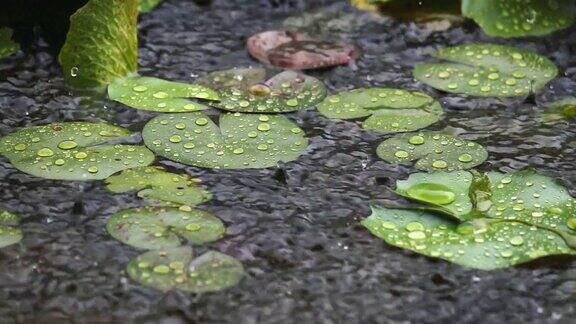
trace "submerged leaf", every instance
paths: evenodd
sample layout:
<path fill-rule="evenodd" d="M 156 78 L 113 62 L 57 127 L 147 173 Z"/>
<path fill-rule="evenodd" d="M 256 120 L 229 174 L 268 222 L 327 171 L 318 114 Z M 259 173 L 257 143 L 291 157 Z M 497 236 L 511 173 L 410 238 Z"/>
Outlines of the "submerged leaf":
<path fill-rule="evenodd" d="M 569 97 L 549 104 L 539 118 L 539 120 L 546 124 L 554 124 L 562 122 L 567 122 L 576 119 L 576 97 Z"/>
<path fill-rule="evenodd" d="M 66 83 L 76 88 L 90 88 L 104 86 L 110 83 L 117 78 L 121 78 L 136 72 L 137 68 L 137 27 L 138 7 L 140 0 L 90 0 L 87 4 L 72 15 L 70 19 L 71 23 L 67 38 L 59 57 Z"/>
<path fill-rule="evenodd" d="M 0 154 L 8 158 L 14 167 L 28 174 L 49 179 L 64 180 L 102 180 L 117 172 L 122 170 L 151 164 L 155 158 L 151 151 L 143 146 L 112 144 L 111 142 L 127 138 L 131 134 L 128 130 L 107 124 L 100 124 L 85 122 L 66 122 L 25 128 L 0 139 Z"/>
<path fill-rule="evenodd" d="M 435 54 L 437 58 L 448 61 L 447 63 L 418 64 L 414 70 L 415 78 L 437 89 L 448 92 L 465 94 L 484 97 L 488 96 L 501 97 L 524 96 L 540 90 L 558 74 L 556 66 L 548 59 L 535 53 L 512 47 L 489 44 L 470 44 L 442 49 Z"/>
<path fill-rule="evenodd" d="M 284 116 L 274 115 L 242 114 L 238 113 L 220 115 L 220 128 L 207 116 L 200 112 L 162 116 L 153 119 L 144 127 L 143 134 L 145 144 L 158 154 L 167 158 L 182 163 L 207 168 L 239 169 L 246 168 L 264 168 L 276 166 L 280 162 L 288 162 L 297 159 L 308 146 L 308 141 L 301 129 Z"/>
<path fill-rule="evenodd" d="M 19 50 L 19 45 L 13 41 L 12 40 L 12 35 L 13 33 L 11 29 L 7 28 L 0 28 L 0 59 L 7 57 L 13 54 Z"/>
<path fill-rule="evenodd" d="M 202 110 L 209 108 L 197 102 L 185 98 L 193 98 L 207 100 L 219 100 L 218 94 L 213 90 L 197 84 L 188 84 L 168 81 L 150 77 L 131 76 L 124 78 L 115 80 L 108 88 L 108 94 L 110 99 L 120 102 L 132 108 L 165 113 L 186 112 Z"/>
<path fill-rule="evenodd" d="M 130 262 L 127 268 L 127 272 L 132 279 L 144 285 L 164 291 L 177 290 L 194 293 L 214 292 L 226 289 L 237 285 L 244 275 L 244 269 L 241 263 L 230 256 L 214 251 L 207 252 L 193 260 L 193 250 L 189 247 L 178 247 L 164 250 L 146 252 Z"/>
<path fill-rule="evenodd" d="M 377 149 L 378 156 L 389 163 L 404 163 L 413 161 L 417 161 L 415 165 L 417 169 L 429 171 L 452 171 L 472 168 L 482 163 L 487 159 L 488 155 L 487 151 L 480 145 L 474 142 L 459 139 L 447 134 L 443 134 L 434 132 L 424 132 L 416 134 L 399 134 L 382 142 Z"/>
<path fill-rule="evenodd" d="M 15 244 L 21 241 L 23 237 L 22 231 L 14 226 L 18 225 L 20 219 L 17 215 L 4 211 L 0 211 L 0 248 Z"/>
<path fill-rule="evenodd" d="M 198 80 L 198 84 L 217 90 L 220 96 L 220 101 L 210 103 L 210 105 L 222 109 L 237 112 L 262 113 L 279 113 L 295 111 L 311 107 L 322 101 L 326 95 L 326 89 L 322 82 L 315 78 L 293 71 L 286 71 L 276 75 L 270 79 L 266 80 L 266 73 L 264 69 L 232 69 L 212 73 Z"/>
<path fill-rule="evenodd" d="M 214 241 L 222 237 L 225 231 L 224 224 L 215 216 L 207 212 L 196 210 L 189 211 L 178 208 L 166 208 L 146 207 L 148 208 L 124 210 L 112 216 L 108 222 L 107 229 L 111 236 L 124 243 L 137 248 L 155 250 L 180 246 L 182 238 L 194 244 L 201 244 Z"/>
<path fill-rule="evenodd" d="M 356 89 L 327 97 L 318 107 L 319 112 L 328 118 L 353 119 L 371 116 L 363 122 L 363 128 L 384 132 L 405 132 L 417 130 L 428 126 L 438 121 L 443 116 L 443 110 L 439 103 L 432 98 L 422 93 L 389 88 L 368 88 L 366 89 Z"/>

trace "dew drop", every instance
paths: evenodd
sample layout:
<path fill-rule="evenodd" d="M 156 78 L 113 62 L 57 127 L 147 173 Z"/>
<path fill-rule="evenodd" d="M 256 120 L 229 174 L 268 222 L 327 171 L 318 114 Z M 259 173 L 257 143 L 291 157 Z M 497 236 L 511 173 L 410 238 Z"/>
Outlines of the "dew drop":
<path fill-rule="evenodd" d="M 425 202 L 438 205 L 446 205 L 454 202 L 456 197 L 455 193 L 446 186 L 440 184 L 432 183 L 420 183 L 408 188 L 406 192 L 408 196 L 414 199 Z"/>

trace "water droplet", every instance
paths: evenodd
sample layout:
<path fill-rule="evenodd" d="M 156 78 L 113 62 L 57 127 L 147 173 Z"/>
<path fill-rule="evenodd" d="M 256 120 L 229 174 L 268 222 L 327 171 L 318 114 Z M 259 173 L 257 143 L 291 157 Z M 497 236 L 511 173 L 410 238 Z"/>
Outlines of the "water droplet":
<path fill-rule="evenodd" d="M 63 150 L 69 150 L 77 147 L 78 145 L 76 142 L 68 140 L 69 141 L 63 141 L 58 144 L 58 147 Z"/>
<path fill-rule="evenodd" d="M 90 173 L 98 173 L 99 169 L 97 168 L 99 167 L 93 166 L 90 167 L 86 170 Z"/>
<path fill-rule="evenodd" d="M 432 165 L 433 167 L 439 169 L 443 169 L 447 168 L 448 165 L 447 162 L 446 162 L 442 160 L 437 160 L 432 163 Z"/>
<path fill-rule="evenodd" d="M 153 268 L 154 273 L 161 274 L 168 274 L 170 272 L 170 268 L 166 265 L 158 265 Z"/>
<path fill-rule="evenodd" d="M 84 152 L 79 152 L 75 154 L 75 158 L 78 159 L 84 159 L 88 157 L 88 154 Z"/>
<path fill-rule="evenodd" d="M 458 157 L 458 159 L 459 161 L 465 163 L 471 162 L 473 159 L 473 158 L 470 154 L 466 153 L 463 154 Z"/>
<path fill-rule="evenodd" d="M 168 94 L 165 92 L 160 91 L 155 93 L 154 92 L 153 97 L 159 99 L 163 99 L 168 98 Z"/>
<path fill-rule="evenodd" d="M 409 153 L 405 151 L 401 150 L 400 150 L 396 152 L 395 151 L 395 156 L 398 158 L 403 159 L 408 157 L 409 155 Z"/>
<path fill-rule="evenodd" d="M 202 227 L 198 224 L 197 224 L 192 223 L 185 226 L 186 230 L 191 231 L 199 231 Z"/>
<path fill-rule="evenodd" d="M 511 238 L 510 237 L 509 243 L 515 246 L 519 246 L 523 244 L 524 243 L 524 239 L 520 236 L 515 236 Z"/>
<path fill-rule="evenodd" d="M 415 145 L 420 145 L 424 143 L 425 141 L 424 137 L 417 135 L 416 135 L 409 138 L 409 143 Z"/>
<path fill-rule="evenodd" d="M 135 92 L 144 92 L 148 90 L 148 88 L 147 87 L 142 85 L 137 85 L 139 86 L 134 86 L 133 89 Z"/>
<path fill-rule="evenodd" d="M 233 153 L 236 154 L 242 154 L 244 153 L 244 149 L 242 148 L 237 148 L 233 150 Z"/>
<path fill-rule="evenodd" d="M 425 239 L 426 238 L 426 234 L 422 231 L 413 231 L 408 233 L 408 236 L 410 239 L 417 240 Z"/>
<path fill-rule="evenodd" d="M 186 124 L 182 123 L 177 123 L 176 125 L 175 123 L 175 128 L 181 130 L 185 129 L 186 128 Z"/>
<path fill-rule="evenodd" d="M 54 155 L 54 152 L 49 148 L 41 148 L 37 153 L 38 156 L 43 157 L 49 157 Z"/>
<path fill-rule="evenodd" d="M 70 75 L 73 77 L 77 77 L 78 76 L 79 68 L 77 67 L 72 67 L 70 71 Z"/>
<path fill-rule="evenodd" d="M 201 126 L 207 125 L 208 123 L 208 119 L 203 117 L 196 119 L 195 124 Z"/>
<path fill-rule="evenodd" d="M 410 232 L 417 231 L 424 231 L 425 229 L 423 225 L 421 223 L 417 222 L 411 222 L 406 225 L 406 230 Z"/>
<path fill-rule="evenodd" d="M 14 150 L 19 151 L 24 151 L 27 147 L 27 145 L 22 143 L 21 143 L 14 145 Z"/>
<path fill-rule="evenodd" d="M 271 129 L 270 124 L 266 123 L 260 123 L 257 127 L 258 130 L 261 131 L 269 131 Z"/>
<path fill-rule="evenodd" d="M 446 186 L 440 184 L 432 183 L 420 183 L 408 188 L 406 192 L 408 196 L 414 199 L 425 202 L 438 205 L 446 205 L 454 202 L 456 197 L 455 193 Z"/>
<path fill-rule="evenodd" d="M 182 141 L 182 137 L 178 135 L 174 135 L 169 138 L 170 143 L 171 142 L 174 143 L 178 143 Z"/>
<path fill-rule="evenodd" d="M 290 99 L 286 101 L 286 104 L 291 107 L 294 107 L 298 105 L 298 101 L 295 99 Z"/>

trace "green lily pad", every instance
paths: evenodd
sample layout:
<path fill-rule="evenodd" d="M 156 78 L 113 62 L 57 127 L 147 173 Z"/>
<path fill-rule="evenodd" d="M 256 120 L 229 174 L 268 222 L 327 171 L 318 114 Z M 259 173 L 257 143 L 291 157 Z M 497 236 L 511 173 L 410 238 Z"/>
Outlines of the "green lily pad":
<path fill-rule="evenodd" d="M 208 100 L 219 100 L 218 94 L 214 91 L 201 85 L 173 82 L 151 77 L 131 76 L 116 80 L 108 86 L 108 94 L 110 99 L 120 102 L 133 108 L 166 113 L 185 112 L 195 111 L 207 109 L 208 107 L 200 103 L 185 98 L 194 98 Z"/>
<path fill-rule="evenodd" d="M 308 145 L 308 141 L 301 129 L 284 116 L 278 115 L 266 115 L 233 113 L 220 115 L 220 128 L 204 114 L 200 112 L 159 116 L 151 120 L 144 128 L 143 135 L 146 145 L 156 153 L 171 160 L 190 165 L 207 168 L 239 169 L 246 168 L 264 168 L 276 166 L 280 161 L 285 162 L 296 160 L 306 149 Z"/>
<path fill-rule="evenodd" d="M 198 84 L 217 90 L 220 96 L 221 101 L 209 103 L 214 107 L 235 112 L 258 113 L 280 113 L 296 111 L 314 106 L 323 100 L 326 95 L 326 89 L 322 82 L 317 79 L 295 71 L 285 71 L 267 80 L 265 69 L 232 69 L 212 73 L 198 80 Z"/>
<path fill-rule="evenodd" d="M 122 170 L 151 164 L 155 158 L 152 152 L 143 146 L 114 144 L 110 142 L 123 140 L 132 134 L 128 130 L 107 124 L 103 124 L 84 122 L 65 122 L 25 128 L 0 139 L 0 153 L 10 160 L 13 166 L 23 172 L 43 178 L 61 180 L 102 180 L 117 172 Z"/>
<path fill-rule="evenodd" d="M 371 116 L 362 123 L 364 128 L 387 133 L 414 131 L 428 126 L 438 121 L 443 115 L 443 110 L 439 103 L 423 93 L 389 88 L 366 88 L 344 92 L 327 97 L 318 107 L 319 112 L 328 118 L 347 119 L 353 119 Z"/>
<path fill-rule="evenodd" d="M 575 255 L 576 251 L 570 248 L 560 236 L 548 230 L 520 222 L 489 219 L 483 218 L 460 224 L 451 221 L 429 212 L 392 209 L 373 207 L 371 216 L 363 220 L 362 224 L 374 235 L 382 239 L 391 245 L 410 250 L 423 255 L 442 259 L 471 268 L 490 270 L 521 264 L 544 256 L 568 254 Z"/>
<path fill-rule="evenodd" d="M 535 53 L 512 47 L 489 44 L 469 44 L 439 50 L 435 56 L 439 59 L 449 61 L 447 63 L 417 64 L 414 70 L 415 78 L 437 89 L 448 92 L 484 97 L 503 97 L 524 96 L 540 90 L 557 75 L 558 71 L 555 65 L 548 59 Z"/>
<path fill-rule="evenodd" d="M 569 27 L 574 23 L 576 16 L 574 9 L 574 2 L 570 0 L 555 0 L 551 1 L 535 0 L 514 1 L 506 0 L 462 0 L 462 14 L 476 21 L 484 31 L 488 35 L 496 37 L 511 37 L 542 36 Z"/>
<path fill-rule="evenodd" d="M 566 122 L 576 119 L 576 97 L 569 97 L 552 103 L 547 106 L 545 111 L 539 117 L 540 121 L 546 124 L 554 124 L 562 122 Z"/>
<path fill-rule="evenodd" d="M 20 48 L 18 44 L 13 41 L 12 40 L 12 35 L 13 33 L 11 29 L 7 28 L 0 28 L 0 59 L 2 59 L 11 55 L 17 52 Z"/>
<path fill-rule="evenodd" d="M 143 13 L 148 13 L 152 11 L 158 6 L 162 3 L 163 0 L 140 0 L 139 9 L 140 12 Z"/>
<path fill-rule="evenodd" d="M 230 256 L 214 251 L 209 251 L 194 259 L 192 248 L 184 246 L 170 249 L 146 252 L 130 262 L 127 268 L 127 272 L 132 279 L 142 284 L 162 291 L 177 290 L 194 293 L 214 292 L 230 288 L 238 284 L 244 275 L 244 269 L 241 263 Z"/>
<path fill-rule="evenodd" d="M 110 177 L 106 179 L 107 189 L 115 193 L 121 193 L 133 191 L 139 191 L 137 196 L 170 205 L 178 205 L 195 206 L 211 199 L 211 194 L 198 187 L 198 182 L 187 175 L 180 175 L 168 172 L 162 168 L 149 166 L 125 170 L 118 175 Z"/>
<path fill-rule="evenodd" d="M 415 134 L 399 134 L 382 142 L 377 149 L 378 156 L 389 163 L 395 163 L 402 164 L 413 161 L 416 161 L 415 167 L 420 170 L 433 171 L 452 171 L 472 168 L 482 163 L 487 159 L 488 155 L 487 151 L 480 145 L 474 142 L 459 139 L 447 134 L 443 134 L 434 132 L 422 132 Z"/>
<path fill-rule="evenodd" d="M 22 231 L 16 227 L 19 223 L 20 218 L 16 215 L 5 211 L 0 211 L 0 248 L 15 244 L 21 241 L 23 237 Z"/>
<path fill-rule="evenodd" d="M 194 244 L 201 244 L 214 241 L 222 237 L 225 231 L 224 224 L 216 217 L 208 212 L 197 210 L 188 210 L 180 208 L 168 208 L 149 207 L 145 208 L 124 210 L 112 216 L 108 222 L 107 229 L 111 236 L 124 243 L 137 248 L 155 250 L 181 246 L 181 239 L 185 239 Z"/>
<path fill-rule="evenodd" d="M 137 50 L 138 46 L 137 33 L 137 23 L 139 0 L 91 0 L 70 17 L 70 28 L 65 42 L 60 53 L 59 58 L 66 83 L 77 88 L 93 88 L 107 85 L 117 78 L 122 78 L 137 71 Z"/>

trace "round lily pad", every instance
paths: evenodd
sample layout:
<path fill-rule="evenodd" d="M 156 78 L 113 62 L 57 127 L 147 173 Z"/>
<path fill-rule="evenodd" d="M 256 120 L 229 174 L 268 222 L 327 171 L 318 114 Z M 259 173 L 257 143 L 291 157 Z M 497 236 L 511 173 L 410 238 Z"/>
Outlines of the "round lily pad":
<path fill-rule="evenodd" d="M 106 179 L 107 189 L 115 193 L 121 193 L 133 191 L 139 191 L 137 196 L 162 204 L 195 206 L 211 199 L 211 194 L 201 189 L 198 185 L 198 180 L 191 178 L 187 175 L 180 175 L 168 172 L 160 167 L 155 167 L 149 166 L 125 170 L 118 175 L 110 177 Z"/>
<path fill-rule="evenodd" d="M 201 244 L 214 241 L 222 237 L 225 231 L 224 224 L 216 217 L 210 213 L 198 210 L 187 210 L 179 208 L 168 208 L 149 207 L 145 208 L 124 210 L 112 216 L 108 222 L 107 229 L 111 236 L 124 243 L 142 249 L 160 249 L 181 246 L 181 239 L 185 239 L 194 244 Z"/>
<path fill-rule="evenodd" d="M 264 113 L 280 113 L 296 111 L 314 106 L 323 100 L 326 95 L 326 89 L 322 82 L 317 79 L 295 71 L 285 71 L 267 80 L 265 69 L 232 69 L 212 73 L 198 80 L 198 84 L 217 90 L 220 97 L 220 101 L 211 102 L 210 105 L 222 109 L 237 112 Z"/>
<path fill-rule="evenodd" d="M 396 163 L 401 164 L 413 161 L 416 161 L 415 167 L 420 170 L 431 171 L 452 171 L 472 168 L 482 163 L 487 159 L 488 155 L 487 151 L 480 145 L 474 142 L 459 139 L 447 134 L 432 132 L 420 132 L 422 133 L 399 134 L 383 142 L 378 146 L 377 151 L 378 156 L 389 163 Z"/>
<path fill-rule="evenodd" d="M 194 293 L 214 292 L 230 288 L 238 284 L 244 275 L 244 269 L 241 263 L 230 256 L 214 251 L 209 251 L 193 259 L 193 250 L 189 247 L 184 246 L 169 249 L 146 252 L 131 261 L 127 267 L 127 272 L 132 279 L 142 284 L 162 291 L 177 290 Z"/>
<path fill-rule="evenodd" d="M 439 103 L 423 93 L 389 88 L 364 88 L 343 92 L 327 97 L 318 107 L 319 112 L 328 118 L 349 119 L 368 117 L 363 123 L 364 128 L 387 133 L 412 131 L 424 128 L 438 121 L 443 115 L 443 110 Z"/>
<path fill-rule="evenodd" d="M 218 94 L 213 90 L 198 84 L 188 84 L 168 81 L 156 78 L 136 76 L 129 77 L 117 79 L 108 86 L 108 95 L 110 99 L 120 102 L 130 107 L 145 110 L 166 113 L 187 112 L 207 109 L 208 107 L 200 103 L 185 98 L 193 98 L 207 100 L 219 100 Z"/>
<path fill-rule="evenodd" d="M 414 69 L 415 78 L 437 89 L 448 92 L 465 94 L 483 97 L 503 97 L 524 96 L 540 90 L 557 75 L 558 71 L 555 65 L 546 58 L 530 51 L 512 47 L 490 44 L 471 44 L 442 49 L 434 55 L 439 59 L 449 62 L 445 63 L 419 64 Z"/>
<path fill-rule="evenodd" d="M 308 141 L 301 129 L 284 116 L 274 115 L 243 114 L 239 113 L 220 115 L 220 128 L 209 118 L 201 112 L 183 114 L 158 116 L 150 121 L 143 130 L 144 141 L 154 152 L 171 160 L 194 166 L 209 168 L 239 169 L 244 168 L 264 168 L 276 166 L 280 162 L 286 162 L 295 160 L 307 149 Z"/>
<path fill-rule="evenodd" d="M 15 244 L 21 241 L 23 237 L 22 231 L 20 229 L 15 227 L 19 222 L 19 218 L 17 215 L 4 211 L 0 211 L 0 248 Z"/>
<path fill-rule="evenodd" d="M 32 175 L 49 179 L 66 180 L 99 180 L 104 179 L 117 172 L 125 169 L 152 164 L 155 158 L 152 152 L 143 146 L 111 144 L 132 135 L 128 130 L 107 124 L 83 122 L 66 122 L 26 128 L 0 139 L 0 153 L 9 159 L 13 166 L 22 171 Z"/>

